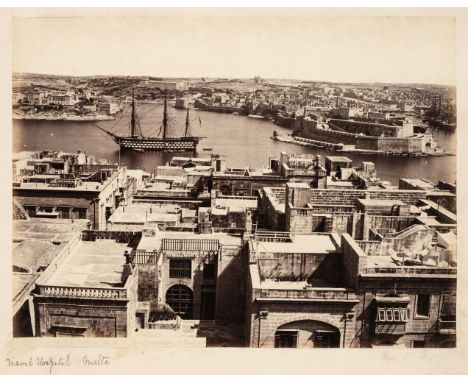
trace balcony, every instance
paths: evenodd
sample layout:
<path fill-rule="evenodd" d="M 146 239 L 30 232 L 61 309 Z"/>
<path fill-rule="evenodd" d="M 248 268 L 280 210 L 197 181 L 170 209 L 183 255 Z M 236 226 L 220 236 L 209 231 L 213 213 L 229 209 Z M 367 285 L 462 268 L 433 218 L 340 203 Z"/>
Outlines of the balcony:
<path fill-rule="evenodd" d="M 273 300 L 276 299 L 306 300 L 317 301 L 325 301 L 336 302 L 340 301 L 349 302 L 357 302 L 358 300 L 356 293 L 347 290 L 342 288 L 330 288 L 298 289 L 260 289 L 255 291 L 256 300 L 269 299 Z"/>
<path fill-rule="evenodd" d="M 456 322 L 455 317 L 446 317 L 442 318 L 441 316 L 438 321 L 437 330 L 438 328 L 438 333 L 444 335 L 455 335 L 456 333 Z"/>
<path fill-rule="evenodd" d="M 160 251 L 150 251 L 134 250 L 129 256 L 129 261 L 133 264 L 139 265 L 148 264 L 156 264 L 158 261 L 160 257 Z"/>
<path fill-rule="evenodd" d="M 457 272 L 457 268 L 445 268 L 429 267 L 407 266 L 402 266 L 398 267 L 380 267 L 366 268 L 363 275 L 365 276 L 382 275 L 414 276 L 420 276 L 427 275 L 434 276 L 438 275 L 443 276 L 456 276 Z"/>

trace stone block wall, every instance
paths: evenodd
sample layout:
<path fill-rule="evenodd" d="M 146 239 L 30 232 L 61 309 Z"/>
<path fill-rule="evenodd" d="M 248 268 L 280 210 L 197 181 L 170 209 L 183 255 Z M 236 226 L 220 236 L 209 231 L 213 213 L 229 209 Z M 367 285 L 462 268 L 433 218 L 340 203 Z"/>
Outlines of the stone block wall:
<path fill-rule="evenodd" d="M 290 323 L 307 320 L 318 321 L 335 327 L 340 333 L 340 347 L 350 347 L 354 334 L 354 328 L 355 324 L 353 316 L 346 319 L 346 314 L 352 312 L 352 304 L 330 303 L 321 304 L 316 302 L 304 303 L 297 303 L 293 301 L 281 303 L 277 302 L 253 302 L 249 323 L 250 330 L 247 344 L 251 347 L 275 347 L 275 333 L 280 326 Z M 258 311 L 267 311 L 267 317 L 259 319 Z"/>
<path fill-rule="evenodd" d="M 162 301 L 166 301 L 166 294 L 169 288 L 175 285 L 183 285 L 189 287 L 193 293 L 193 319 L 200 319 L 201 294 L 203 278 L 203 264 L 206 254 L 198 251 L 180 251 L 164 250 L 161 266 L 161 275 L 158 289 Z M 170 259 L 191 259 L 191 278 L 173 278 L 169 277 L 170 263 Z"/>
<path fill-rule="evenodd" d="M 158 298 L 158 285 L 159 281 L 158 272 L 158 266 L 155 264 L 139 264 L 138 267 L 138 301 L 147 302 L 156 302 Z"/>
<path fill-rule="evenodd" d="M 96 300 L 56 298 L 35 297 L 34 301 L 36 320 L 36 336 L 54 336 L 54 327 L 61 327 L 84 328 L 79 331 L 84 337 L 126 337 L 128 333 L 127 310 L 127 301 L 100 301 Z"/>
<path fill-rule="evenodd" d="M 416 190 L 361 190 L 355 189 L 351 190 L 341 189 L 310 189 L 310 201 L 312 205 L 319 204 L 348 205 L 358 199 L 362 199 L 366 198 L 366 195 L 371 199 L 401 200 L 404 204 L 415 205 L 418 200 L 425 198 L 427 192 Z"/>
<path fill-rule="evenodd" d="M 285 230 L 290 232 L 301 233 L 308 233 L 312 232 L 313 222 L 313 212 L 311 208 L 295 208 L 288 204 L 286 205 L 285 222 Z"/>

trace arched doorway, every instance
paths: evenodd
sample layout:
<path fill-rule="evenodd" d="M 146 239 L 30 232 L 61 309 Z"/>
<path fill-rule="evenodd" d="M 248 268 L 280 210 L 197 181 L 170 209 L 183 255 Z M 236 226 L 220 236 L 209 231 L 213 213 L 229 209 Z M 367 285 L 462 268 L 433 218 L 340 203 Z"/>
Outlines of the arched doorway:
<path fill-rule="evenodd" d="M 166 302 L 181 318 L 188 319 L 192 318 L 193 314 L 193 292 L 188 286 L 180 285 L 175 285 L 169 288 L 166 293 Z"/>
<path fill-rule="evenodd" d="M 332 325 L 320 321 L 310 320 L 299 320 L 282 325 L 275 331 L 275 347 L 293 347 L 302 348 L 306 347 L 313 348 L 336 348 L 340 347 L 340 338 L 341 338 L 339 329 Z"/>

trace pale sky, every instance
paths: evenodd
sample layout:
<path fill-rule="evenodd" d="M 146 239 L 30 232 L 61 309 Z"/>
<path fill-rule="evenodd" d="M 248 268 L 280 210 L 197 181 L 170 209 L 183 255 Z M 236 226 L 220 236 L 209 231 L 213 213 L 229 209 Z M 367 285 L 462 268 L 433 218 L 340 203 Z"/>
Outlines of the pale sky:
<path fill-rule="evenodd" d="M 256 75 L 266 78 L 284 78 L 340 82 L 395 82 L 455 85 L 455 20 L 450 18 L 424 17 L 401 18 L 391 17 L 316 18 L 240 17 L 194 18 L 88 17 L 84 18 L 16 18 L 13 25 L 13 71 L 18 72 L 75 75 L 146 75 L 166 77 L 252 77 Z"/>

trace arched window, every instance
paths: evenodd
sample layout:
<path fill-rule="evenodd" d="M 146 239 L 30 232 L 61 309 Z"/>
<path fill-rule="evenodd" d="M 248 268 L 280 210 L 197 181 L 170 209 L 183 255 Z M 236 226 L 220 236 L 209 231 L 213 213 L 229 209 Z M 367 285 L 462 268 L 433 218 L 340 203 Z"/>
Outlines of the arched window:
<path fill-rule="evenodd" d="M 193 294 L 192 290 L 188 287 L 183 285 L 174 285 L 167 290 L 166 297 L 166 302 L 176 313 L 178 315 L 183 318 L 188 319 L 192 318 L 193 312 Z"/>

